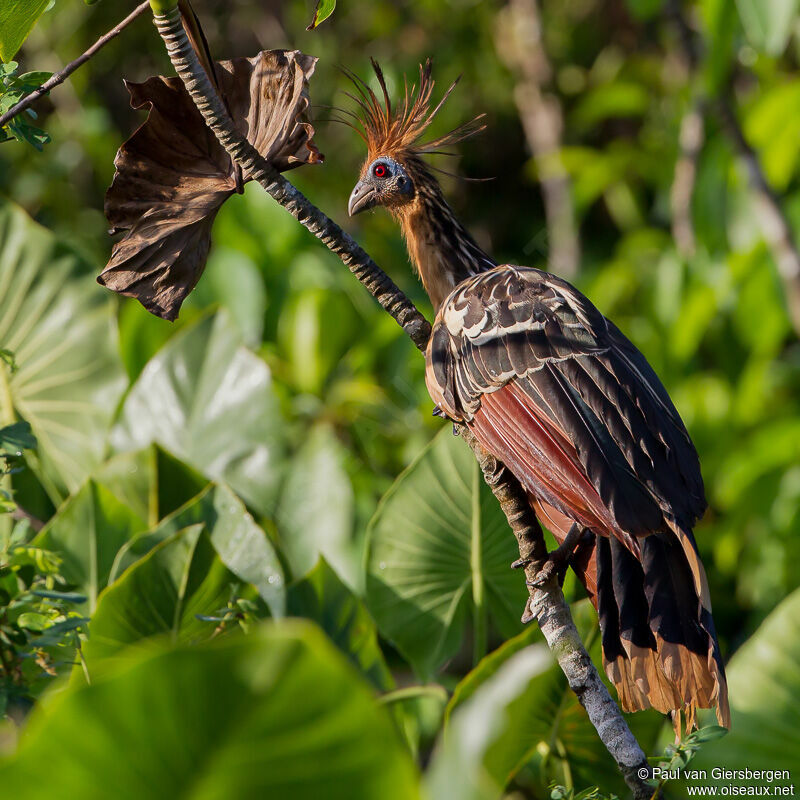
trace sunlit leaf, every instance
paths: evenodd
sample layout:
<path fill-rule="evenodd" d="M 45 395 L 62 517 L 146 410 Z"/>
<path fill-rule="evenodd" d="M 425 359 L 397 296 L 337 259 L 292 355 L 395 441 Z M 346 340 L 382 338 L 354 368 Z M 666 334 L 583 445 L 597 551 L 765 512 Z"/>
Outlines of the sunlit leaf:
<path fill-rule="evenodd" d="M 317 0 L 313 18 L 310 24 L 308 25 L 307 30 L 312 30 L 319 26 L 323 22 L 332 14 L 336 6 L 336 0 Z"/>
<path fill-rule="evenodd" d="M 29 34 L 38 19 L 46 9 L 50 0 L 5 0 L 0 7 L 0 59 L 5 62 L 11 61 Z"/>
<path fill-rule="evenodd" d="M 800 5 L 799 0 L 735 0 L 746 35 L 753 45 L 771 55 L 776 56 L 781 54 L 785 48 L 792 32 L 792 25 Z"/>
<path fill-rule="evenodd" d="M 14 422 L 17 415 L 29 422 L 36 437 L 41 468 L 37 470 L 54 500 L 59 500 L 67 490 L 75 490 L 101 460 L 107 446 L 107 433 L 118 401 L 126 383 L 118 353 L 113 303 L 86 273 L 90 269 L 50 233 L 30 220 L 19 208 L 8 202 L 0 204 L 0 344 L 13 353 L 18 368 L 13 373 L 5 363 L 0 363 L 0 395 L 9 399 L 14 409 L 0 401 L 0 424 Z"/>
<path fill-rule="evenodd" d="M 280 546 L 295 575 L 302 576 L 315 564 L 321 553 L 352 585 L 356 579 L 356 572 L 359 565 L 351 540 L 353 524 L 353 493 L 349 478 L 344 468 L 345 451 L 330 428 L 320 425 L 312 430 L 301 449 L 292 460 L 289 472 L 283 488 L 276 520 L 280 534 Z"/>
<path fill-rule="evenodd" d="M 241 345 L 240 334 L 227 315 L 219 312 L 178 333 L 148 364 L 126 398 L 111 441 L 118 451 L 139 450 L 154 441 L 211 479 L 222 479 L 259 512 L 269 514 L 274 511 L 277 490 L 283 468 L 285 431 L 277 400 L 273 393 L 271 375 L 266 363 Z"/>

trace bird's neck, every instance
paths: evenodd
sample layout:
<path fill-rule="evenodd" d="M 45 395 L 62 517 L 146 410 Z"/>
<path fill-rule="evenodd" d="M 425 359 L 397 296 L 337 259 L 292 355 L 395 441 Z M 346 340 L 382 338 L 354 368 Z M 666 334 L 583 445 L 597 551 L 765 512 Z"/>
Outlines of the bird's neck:
<path fill-rule="evenodd" d="M 431 185 L 418 191 L 412 202 L 396 210 L 411 260 L 419 274 L 424 287 L 436 311 L 455 287 L 466 278 L 492 268 L 497 263 L 482 250 L 469 233 L 456 218 L 452 210 L 445 200 L 437 183 L 433 181 Z"/>

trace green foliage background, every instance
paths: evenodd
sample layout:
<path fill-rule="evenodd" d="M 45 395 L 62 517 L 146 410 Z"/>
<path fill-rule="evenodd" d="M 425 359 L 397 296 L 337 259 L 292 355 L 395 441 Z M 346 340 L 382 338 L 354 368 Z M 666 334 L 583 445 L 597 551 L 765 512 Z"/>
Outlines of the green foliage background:
<path fill-rule="evenodd" d="M 525 595 L 521 578 L 503 567 L 513 559 L 514 543 L 474 473 L 469 455 L 431 415 L 419 353 L 339 263 L 253 184 L 225 205 L 215 225 L 209 267 L 174 325 L 152 317 L 133 301 L 119 301 L 92 283 L 111 251 L 101 207 L 116 150 L 143 117 L 130 109 L 122 82 L 171 71 L 146 14 L 37 108 L 52 141 L 41 154 L 14 141 L 0 148 L 0 346 L 16 354 L 17 373 L 0 364 L 0 426 L 27 419 L 40 443 L 25 472 L 3 479 L 25 511 L 48 524 L 33 542 L 61 556 L 65 581 L 88 598 L 81 612 L 92 616 L 85 655 L 98 684 L 73 687 L 32 721 L 17 758 L 0 767 L 0 778 L 50 792 L 37 764 L 62 747 L 64 784 L 83 797 L 101 797 L 118 755 L 147 741 L 149 728 L 134 710 L 169 696 L 162 719 L 192 718 L 173 733 L 193 742 L 175 772 L 180 786 L 207 751 L 220 758 L 197 797 L 292 791 L 291 797 L 338 796 L 339 787 L 360 785 L 363 797 L 413 797 L 420 783 L 408 752 L 422 765 L 435 753 L 425 784 L 432 797 L 491 797 L 514 775 L 510 791 L 522 797 L 549 797 L 548 783 L 625 791 L 546 655 L 522 647 L 538 638 L 517 623 Z M 748 179 L 714 106 L 729 90 L 743 129 L 800 240 L 800 43 L 796 2 L 696 0 L 683 8 L 703 46 L 700 67 L 689 75 L 675 28 L 661 3 L 644 0 L 542 0 L 543 43 L 554 70 L 547 88 L 564 108 L 563 150 L 584 250 L 576 283 L 642 349 L 671 392 L 700 452 L 710 507 L 696 534 L 709 577 L 723 655 L 731 658 L 734 734 L 703 749 L 706 764 L 800 769 L 794 739 L 780 734 L 795 716 L 800 690 L 796 659 L 770 659 L 770 714 L 747 696 L 763 674 L 758 645 L 797 650 L 796 593 L 761 630 L 764 620 L 800 583 L 800 350 Z M 431 55 L 441 88 L 463 75 L 435 128 L 441 132 L 485 111 L 488 129 L 460 147 L 459 174 L 495 180 L 476 183 L 443 177 L 451 203 L 482 244 L 500 260 L 545 267 L 549 239 L 538 180 L 514 101 L 516 80 L 497 48 L 504 2 L 345 0 L 319 29 L 307 33 L 313 3 L 196 1 L 212 50 L 220 59 L 277 47 L 298 48 L 321 57 L 311 87 L 317 142 L 327 162 L 290 175 L 315 203 L 345 225 L 422 309 L 431 312 L 393 223 L 381 212 L 346 221 L 346 200 L 364 157 L 360 140 L 327 106 L 351 107 L 338 63 L 368 76 L 368 56 L 379 58 L 395 91 Z M 16 58 L 25 70 L 55 70 L 81 52 L 122 15 L 115 3 L 58 3 L 40 21 Z M 670 201 L 682 119 L 699 96 L 707 99 L 706 130 L 691 210 L 698 246 L 692 256 L 679 254 L 670 231 Z M 287 771 L 283 787 L 236 783 L 263 752 L 280 744 L 298 751 L 276 763 Z M 340 760 L 320 765 L 319 782 L 293 773 L 290 764 L 309 764 L 328 735 L 339 736 Z M 286 611 L 318 623 L 346 656 L 340 658 L 315 628 L 255 623 Z M 633 719 L 648 755 L 657 753 L 660 720 L 645 714 Z M 455 734 L 436 746 L 449 693 L 464 679 L 446 710 Z M 258 633 L 208 642 L 215 630 L 255 626 Z M 219 687 L 230 694 L 204 711 L 196 698 Z M 296 681 L 321 669 L 315 696 Z M 753 730 L 773 734 L 770 749 L 752 745 Z M 96 762 L 93 778 L 70 763 L 80 756 Z M 190 670 L 193 683 L 174 696 L 176 680 Z M 390 702 L 371 702 L 367 685 L 389 694 Z M 17 737 L 9 725 L 1 741 L 10 752 Z M 116 745 L 113 719 L 129 720 Z M 513 639 L 472 672 L 482 655 Z M 295 738 L 268 729 L 277 719 Z M 438 683 L 404 694 L 418 680 Z M 122 796 L 137 797 L 137 776 Z M 545 698 L 552 716 L 535 715 Z M 304 729 L 308 714 L 325 721 Z M 469 735 L 485 724 L 482 743 Z"/>

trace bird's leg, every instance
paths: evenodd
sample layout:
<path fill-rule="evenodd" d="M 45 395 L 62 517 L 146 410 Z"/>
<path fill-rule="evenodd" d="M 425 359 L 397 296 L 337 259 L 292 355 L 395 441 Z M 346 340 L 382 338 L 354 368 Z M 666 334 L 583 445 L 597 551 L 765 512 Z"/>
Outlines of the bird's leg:
<path fill-rule="evenodd" d="M 578 523 L 573 523 L 565 539 L 555 550 L 551 551 L 535 578 L 531 581 L 525 581 L 529 586 L 541 587 L 549 581 L 555 574 L 558 578 L 559 584 L 563 585 L 566 570 L 573 555 L 583 544 L 586 534 L 592 534 L 581 527 Z M 521 558 L 511 565 L 515 568 L 528 566 Z"/>

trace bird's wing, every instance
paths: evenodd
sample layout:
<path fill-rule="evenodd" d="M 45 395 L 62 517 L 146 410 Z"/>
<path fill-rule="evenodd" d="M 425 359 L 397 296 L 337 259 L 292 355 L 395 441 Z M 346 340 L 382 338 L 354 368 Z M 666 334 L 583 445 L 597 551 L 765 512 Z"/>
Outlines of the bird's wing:
<path fill-rule="evenodd" d="M 484 446 L 505 463 L 533 496 L 599 533 L 615 534 L 638 556 L 636 538 L 665 528 L 670 518 L 691 526 L 706 508 L 697 454 L 684 426 L 664 387 L 639 351 L 587 299 L 565 281 L 535 269 L 503 265 L 462 282 L 446 300 L 438 312 L 427 354 L 427 384 L 432 397 L 447 416 L 468 423 Z"/>

